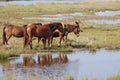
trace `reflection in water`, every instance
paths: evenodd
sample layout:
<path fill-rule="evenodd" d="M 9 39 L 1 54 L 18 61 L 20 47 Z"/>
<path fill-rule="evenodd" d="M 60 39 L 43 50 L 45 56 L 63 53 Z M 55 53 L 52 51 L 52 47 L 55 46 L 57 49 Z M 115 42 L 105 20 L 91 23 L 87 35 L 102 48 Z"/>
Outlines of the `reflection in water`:
<path fill-rule="evenodd" d="M 38 64 L 43 65 L 41 66 L 47 65 L 51 65 L 52 63 L 52 55 L 50 54 L 39 54 L 38 57 Z"/>
<path fill-rule="evenodd" d="M 60 77 L 62 76 L 63 78 L 66 73 L 64 72 L 65 68 L 64 64 L 68 62 L 67 55 L 65 54 L 55 54 L 55 56 L 51 54 L 39 54 L 35 56 L 34 56 L 30 54 L 23 54 L 21 57 L 22 61 L 21 59 L 20 62 L 15 63 L 15 62 L 3 65 L 2 67 L 3 67 L 2 69 L 3 73 L 0 73 L 4 75 L 2 77 L 5 78 L 5 76 L 9 76 L 14 75 L 15 78 L 19 80 L 18 78 L 26 80 L 26 79 L 29 80 L 31 76 L 33 78 L 37 76 L 40 76 L 41 79 L 41 76 L 45 78 L 46 78 L 47 75 L 47 78 L 50 78 L 50 80 L 53 80 L 54 77 Z M 36 58 L 38 59 L 35 59 Z M 0 78 L 1 79 L 1 76 Z"/>
<path fill-rule="evenodd" d="M 13 60 L 6 64 L 0 66 L 0 79 L 5 80 L 6 77 L 12 75 L 18 80 L 29 80 L 31 77 L 36 79 L 36 76 L 38 80 L 55 80 L 53 79 L 57 78 L 57 80 L 64 80 L 64 76 L 68 75 L 72 75 L 74 79 L 75 80 L 82 80 L 87 77 L 89 79 L 87 80 L 91 80 L 94 76 L 95 78 L 96 76 L 97 80 L 106 80 L 106 78 L 120 73 L 120 67 L 119 63 L 120 59 L 120 50 L 118 51 L 112 51 L 101 49 L 102 50 L 97 50 L 95 54 L 90 54 L 90 52 L 85 50 L 77 49 L 71 54 L 56 54 L 52 54 L 40 53 L 32 55 L 22 55 L 14 60 L 13 62 Z M 26 58 L 28 59 L 25 59 Z M 27 62 L 24 62 L 25 61 Z"/>
<path fill-rule="evenodd" d="M 68 59 L 66 54 L 59 54 L 58 61 L 59 64 L 62 64 L 68 62 Z"/>
<path fill-rule="evenodd" d="M 23 57 L 23 66 L 32 66 L 36 64 L 35 58 L 34 60 L 31 55 L 26 55 L 24 56 Z"/>
<path fill-rule="evenodd" d="M 45 66 L 45 65 L 52 65 L 52 62 L 53 64 L 58 63 L 58 64 L 63 64 L 68 62 L 68 59 L 66 54 L 58 54 L 58 57 L 55 58 L 52 58 L 52 54 L 38 54 L 38 58 L 37 58 L 39 60 L 35 61 L 35 59 L 34 58 L 32 58 L 32 55 L 25 55 L 23 56 L 23 66 L 33 66 L 38 64 L 39 65 Z M 36 63 L 37 62 L 37 63 Z"/>

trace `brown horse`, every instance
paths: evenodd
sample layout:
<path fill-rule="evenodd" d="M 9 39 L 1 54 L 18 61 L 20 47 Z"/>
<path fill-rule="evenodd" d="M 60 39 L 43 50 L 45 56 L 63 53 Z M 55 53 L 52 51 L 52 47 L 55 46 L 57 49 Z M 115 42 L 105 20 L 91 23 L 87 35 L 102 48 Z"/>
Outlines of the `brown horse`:
<path fill-rule="evenodd" d="M 68 33 L 74 32 L 73 33 L 78 36 L 79 36 L 79 32 L 83 30 L 80 29 L 79 23 L 77 21 L 74 23 L 63 23 L 64 27 L 65 29 L 66 27 L 67 32 L 65 36 L 66 36 L 66 40 L 67 39 Z M 55 32 L 53 35 L 53 37 L 58 37 L 59 36 L 58 32 Z"/>
<path fill-rule="evenodd" d="M 60 36 L 62 36 L 62 37 L 66 36 L 65 40 L 66 38 L 67 40 L 68 33 L 74 32 L 73 33 L 78 36 L 79 36 L 79 32 L 81 31 L 82 33 L 82 30 L 81 30 L 78 22 L 77 21 L 74 23 L 63 23 L 64 27 L 66 31 L 66 34 Z M 53 34 L 53 37 L 59 37 L 59 35 L 60 37 L 59 32 L 55 31 Z M 62 38 L 63 40 L 65 39 L 63 38 Z"/>
<path fill-rule="evenodd" d="M 79 23 L 77 21 L 73 24 L 68 23 L 70 24 L 66 23 L 68 24 L 64 24 L 64 27 L 66 27 L 68 33 L 72 32 L 79 37 L 79 32 L 83 30 L 80 29 Z M 66 34 L 66 40 L 68 35 L 69 34 Z"/>
<path fill-rule="evenodd" d="M 24 40 L 28 42 L 26 43 L 29 44 L 31 49 L 32 49 L 32 37 L 36 37 L 40 40 L 42 40 L 43 44 L 43 48 L 47 47 L 46 46 L 46 41 L 48 41 L 48 47 L 51 47 L 53 37 L 52 39 L 53 35 L 53 33 L 55 30 L 59 30 L 59 32 L 60 36 L 61 34 L 65 34 L 65 32 L 61 23 L 57 22 L 52 23 L 46 24 L 45 24 L 40 27 L 36 27 L 38 26 L 32 24 L 27 26 L 27 28 L 25 34 L 26 32 L 25 37 L 25 39 L 27 39 L 26 37 L 28 37 L 28 39 L 29 40 Z M 61 37 L 60 42 L 62 39 Z"/>
<path fill-rule="evenodd" d="M 24 37 L 24 30 L 25 32 L 24 27 L 27 27 L 27 25 L 19 26 L 14 25 L 10 24 L 4 24 L 3 31 L 3 38 L 2 45 L 8 44 L 8 40 L 13 36 L 19 38 Z M 40 23 L 32 23 L 37 26 L 43 25 Z"/>
<path fill-rule="evenodd" d="M 2 45 L 8 44 L 8 41 L 12 36 L 20 38 L 24 36 L 24 27 L 27 25 L 22 26 L 18 26 L 10 24 L 5 24 L 3 30 L 3 40 Z"/>

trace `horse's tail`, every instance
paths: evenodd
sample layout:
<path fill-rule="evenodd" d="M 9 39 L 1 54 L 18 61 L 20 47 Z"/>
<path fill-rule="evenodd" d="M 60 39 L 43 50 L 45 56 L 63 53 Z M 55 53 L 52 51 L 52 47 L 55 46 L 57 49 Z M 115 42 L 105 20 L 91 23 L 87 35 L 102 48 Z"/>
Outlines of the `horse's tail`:
<path fill-rule="evenodd" d="M 24 25 L 24 38 L 23 43 L 23 47 L 24 49 L 27 44 L 28 37 L 27 30 L 27 25 Z"/>
<path fill-rule="evenodd" d="M 6 23 L 3 27 L 3 38 L 2 45 L 8 44 L 7 43 L 6 32 L 5 33 Z"/>

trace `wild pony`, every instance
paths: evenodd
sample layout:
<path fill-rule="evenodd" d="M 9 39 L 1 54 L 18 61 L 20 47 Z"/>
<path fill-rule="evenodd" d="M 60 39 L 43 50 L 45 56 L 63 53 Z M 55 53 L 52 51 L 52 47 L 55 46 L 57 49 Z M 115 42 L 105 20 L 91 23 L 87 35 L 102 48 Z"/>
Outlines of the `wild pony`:
<path fill-rule="evenodd" d="M 63 23 L 63 26 L 66 30 L 66 34 L 64 35 L 62 35 L 62 37 L 66 36 L 66 40 L 67 39 L 68 33 L 72 32 L 76 35 L 79 36 L 79 32 L 81 31 L 82 33 L 82 30 L 81 30 L 78 22 L 77 21 L 74 23 Z M 54 31 L 53 37 L 59 37 L 59 33 L 56 31 L 55 33 Z M 64 39 L 65 38 L 63 38 L 63 39 Z"/>
<path fill-rule="evenodd" d="M 65 32 L 61 23 L 57 22 L 55 22 L 53 23 L 45 24 L 39 27 L 37 27 L 37 26 L 32 24 L 27 26 L 25 34 L 25 38 L 25 42 L 24 43 L 26 43 L 26 42 L 27 41 L 27 42 L 28 45 L 29 43 L 31 50 L 32 48 L 32 37 L 36 37 L 40 40 L 42 40 L 43 44 L 43 48 L 46 48 L 46 41 L 48 41 L 48 47 L 51 47 L 53 37 L 52 39 L 53 35 L 53 33 L 55 30 L 59 30 L 59 32 L 60 36 L 61 34 L 65 34 Z M 62 37 L 60 37 L 60 42 L 62 39 Z M 29 38 L 27 39 L 29 40 L 26 40 L 27 38 Z M 24 46 L 25 48 L 26 45 Z"/>
<path fill-rule="evenodd" d="M 11 24 L 4 24 L 3 29 L 3 38 L 2 45 L 3 45 L 7 44 L 6 45 L 8 44 L 8 40 L 13 36 L 19 38 L 20 38 L 24 37 L 24 33 L 25 29 L 24 31 L 25 28 L 23 27 L 27 27 L 27 25 L 19 26 L 18 26 Z M 32 23 L 37 26 L 42 25 L 41 23 Z"/>

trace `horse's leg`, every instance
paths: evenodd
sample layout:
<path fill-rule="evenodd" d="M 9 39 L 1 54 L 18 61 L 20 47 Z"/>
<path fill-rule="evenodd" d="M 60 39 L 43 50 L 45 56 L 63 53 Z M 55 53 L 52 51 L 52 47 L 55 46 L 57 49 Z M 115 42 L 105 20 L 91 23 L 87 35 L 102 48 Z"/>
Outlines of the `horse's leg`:
<path fill-rule="evenodd" d="M 38 38 L 38 45 L 40 41 L 40 38 Z"/>
<path fill-rule="evenodd" d="M 28 40 L 27 44 L 29 44 L 31 50 L 32 48 L 32 36 L 31 32 L 29 33 L 28 34 Z"/>
<path fill-rule="evenodd" d="M 28 36 L 24 36 L 23 41 L 23 48 L 25 48 L 28 42 Z"/>
<path fill-rule="evenodd" d="M 8 45 L 8 41 L 12 35 L 10 35 L 12 34 L 8 32 L 7 34 L 4 30 L 3 32 L 3 39 L 2 44 L 5 45 L 5 44 Z"/>
<path fill-rule="evenodd" d="M 23 48 L 25 48 L 28 42 L 28 39 L 29 37 L 27 33 L 27 27 L 24 27 L 24 33 L 23 44 Z"/>
<path fill-rule="evenodd" d="M 11 35 L 6 35 L 6 42 L 5 40 L 6 44 L 7 46 L 8 44 L 8 40 L 13 36 Z"/>
<path fill-rule="evenodd" d="M 48 47 L 51 48 L 52 44 L 52 38 L 48 38 Z"/>
<path fill-rule="evenodd" d="M 30 45 L 30 49 L 32 49 L 32 39 L 29 44 Z"/>
<path fill-rule="evenodd" d="M 46 39 L 44 39 L 46 38 L 42 39 L 43 45 L 43 49 L 47 48 L 46 47 Z"/>
<path fill-rule="evenodd" d="M 68 34 L 66 34 L 65 40 L 67 40 L 67 38 Z"/>
<path fill-rule="evenodd" d="M 31 50 L 32 48 L 32 36 L 29 37 L 29 42 L 28 43 L 30 47 Z"/>
<path fill-rule="evenodd" d="M 2 45 L 5 45 L 6 43 L 6 34 L 5 29 L 6 27 L 4 25 L 3 32 L 3 38 Z"/>
<path fill-rule="evenodd" d="M 61 46 L 61 42 L 63 39 L 63 37 L 61 35 L 59 38 L 58 48 L 59 47 Z"/>

